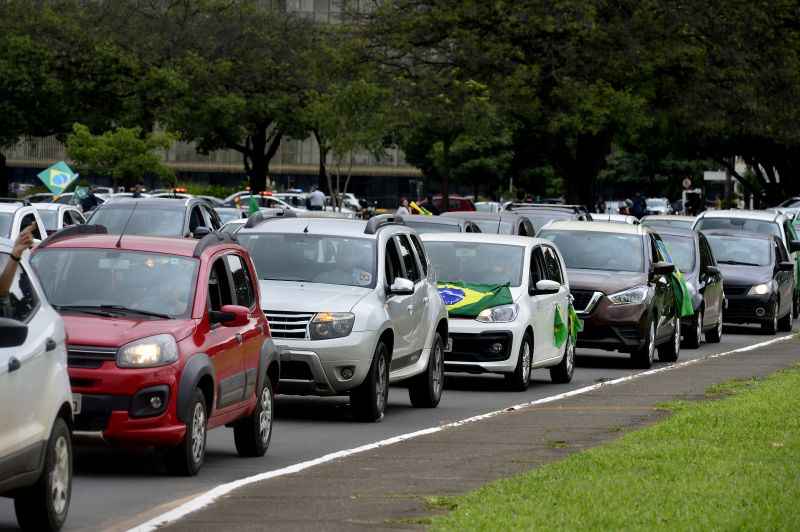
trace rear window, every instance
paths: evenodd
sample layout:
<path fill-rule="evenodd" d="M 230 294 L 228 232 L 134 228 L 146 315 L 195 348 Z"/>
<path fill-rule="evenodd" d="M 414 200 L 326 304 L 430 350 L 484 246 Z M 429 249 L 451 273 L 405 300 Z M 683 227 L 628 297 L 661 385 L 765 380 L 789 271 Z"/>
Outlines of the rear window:
<path fill-rule="evenodd" d="M 568 269 L 587 269 L 609 271 L 644 272 L 644 249 L 641 235 L 588 231 L 544 230 L 537 236 L 553 241 L 560 251 Z"/>
<path fill-rule="evenodd" d="M 740 218 L 727 218 L 706 217 L 699 219 L 696 230 L 723 230 L 749 232 L 777 236 L 782 237 L 779 224 L 772 222 L 760 220 Z"/>

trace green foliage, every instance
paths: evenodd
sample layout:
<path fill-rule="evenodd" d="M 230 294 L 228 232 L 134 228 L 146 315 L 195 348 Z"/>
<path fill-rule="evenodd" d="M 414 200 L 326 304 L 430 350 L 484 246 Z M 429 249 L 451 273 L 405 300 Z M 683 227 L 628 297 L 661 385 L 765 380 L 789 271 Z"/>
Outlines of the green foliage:
<path fill-rule="evenodd" d="M 68 157 L 74 161 L 78 169 L 84 173 L 111 177 L 116 185 L 131 187 L 141 182 L 145 176 L 154 176 L 169 186 L 175 184 L 175 175 L 172 169 L 164 164 L 158 151 L 168 149 L 177 138 L 168 133 L 150 133 L 143 136 L 141 128 L 119 128 L 94 136 L 85 125 L 77 123 L 73 127 L 73 132 L 68 136 L 66 144 Z"/>

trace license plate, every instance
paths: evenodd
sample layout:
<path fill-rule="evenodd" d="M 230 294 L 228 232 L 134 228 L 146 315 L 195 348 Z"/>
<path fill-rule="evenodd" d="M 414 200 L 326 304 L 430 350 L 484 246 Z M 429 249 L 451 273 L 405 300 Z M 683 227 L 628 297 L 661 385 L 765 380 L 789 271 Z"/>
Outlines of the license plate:
<path fill-rule="evenodd" d="M 82 398 L 80 394 L 72 393 L 72 405 L 73 415 L 77 415 L 81 413 Z"/>
<path fill-rule="evenodd" d="M 445 352 L 451 352 L 453 347 L 452 338 L 448 338 L 445 348 Z"/>

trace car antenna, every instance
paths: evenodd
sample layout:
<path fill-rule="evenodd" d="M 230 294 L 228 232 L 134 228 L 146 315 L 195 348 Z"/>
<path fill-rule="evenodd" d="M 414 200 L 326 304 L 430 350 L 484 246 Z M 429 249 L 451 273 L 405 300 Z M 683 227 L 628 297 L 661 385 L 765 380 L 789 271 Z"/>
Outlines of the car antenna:
<path fill-rule="evenodd" d="M 124 225 L 122 230 L 116 243 L 115 247 L 119 249 L 121 246 L 121 241 L 129 224 L 138 205 L 138 202 L 135 202 L 130 214 Z"/>

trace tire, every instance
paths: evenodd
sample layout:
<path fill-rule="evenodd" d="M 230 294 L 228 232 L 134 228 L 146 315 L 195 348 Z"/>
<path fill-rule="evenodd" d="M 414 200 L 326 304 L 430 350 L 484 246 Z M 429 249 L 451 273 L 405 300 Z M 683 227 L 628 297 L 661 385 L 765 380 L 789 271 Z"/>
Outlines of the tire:
<path fill-rule="evenodd" d="M 234 426 L 234 440 L 237 451 L 240 457 L 260 457 L 265 455 L 269 447 L 272 433 L 274 414 L 274 395 L 272 385 L 269 377 L 265 375 L 263 385 L 257 397 L 256 407 L 250 416 L 237 422 Z"/>
<path fill-rule="evenodd" d="M 658 347 L 659 357 L 659 361 L 666 362 L 674 362 L 678 360 L 680 352 L 681 340 L 681 322 L 680 317 L 676 315 L 675 320 L 673 337 L 670 342 L 669 342 Z"/>
<path fill-rule="evenodd" d="M 651 321 L 648 330 L 648 337 L 644 346 L 643 346 L 632 353 L 631 357 L 636 367 L 647 369 L 651 368 L 655 358 L 656 347 L 655 344 L 655 326 L 656 318 L 654 317 Z"/>
<path fill-rule="evenodd" d="M 46 448 L 44 467 L 40 477 L 34 485 L 18 492 L 14 499 L 15 511 L 19 525 L 24 530 L 52 532 L 60 530 L 67 518 L 71 496 L 72 478 L 72 451 L 70 431 L 65 421 L 61 418 L 56 418 Z"/>
<path fill-rule="evenodd" d="M 434 334 L 434 339 L 426 370 L 422 373 L 409 380 L 409 387 L 408 389 L 410 400 L 413 406 L 419 408 L 434 408 L 439 404 L 442 394 L 444 382 L 444 351 L 442 338 L 438 332 Z"/>
<path fill-rule="evenodd" d="M 505 375 L 506 383 L 511 390 L 520 391 L 524 391 L 528 389 L 530 380 L 533 348 L 530 335 L 526 333 L 521 343 L 516 366 L 514 372 Z"/>
<path fill-rule="evenodd" d="M 766 321 L 761 324 L 761 328 L 764 333 L 773 335 L 777 333 L 778 329 L 778 319 L 777 315 L 779 311 L 779 306 L 778 302 L 774 302 L 772 310 L 772 318 Z"/>
<path fill-rule="evenodd" d="M 695 319 L 694 319 L 691 327 L 683 333 L 684 337 L 682 347 L 693 349 L 699 348 L 702 342 L 703 333 L 702 333 L 704 313 L 701 307 L 695 314 Z"/>
<path fill-rule="evenodd" d="M 189 420 L 186 425 L 186 434 L 183 441 L 177 446 L 169 450 L 166 461 L 167 469 L 173 474 L 183 476 L 196 476 L 203 464 L 206 450 L 207 428 L 207 410 L 204 396 L 198 388 L 193 391 Z"/>
<path fill-rule="evenodd" d="M 793 308 L 782 318 L 779 319 L 777 325 L 777 330 L 783 332 L 791 332 L 793 328 Z"/>
<path fill-rule="evenodd" d="M 568 334 L 565 346 L 564 354 L 559 364 L 550 368 L 550 376 L 552 382 L 561 384 L 571 382 L 574 372 L 574 346 L 571 335 Z"/>
<path fill-rule="evenodd" d="M 351 393 L 351 404 L 353 408 L 355 419 L 362 422 L 378 422 L 384 417 L 388 396 L 389 364 L 388 348 L 381 340 L 377 347 L 368 373 L 363 383 Z"/>

